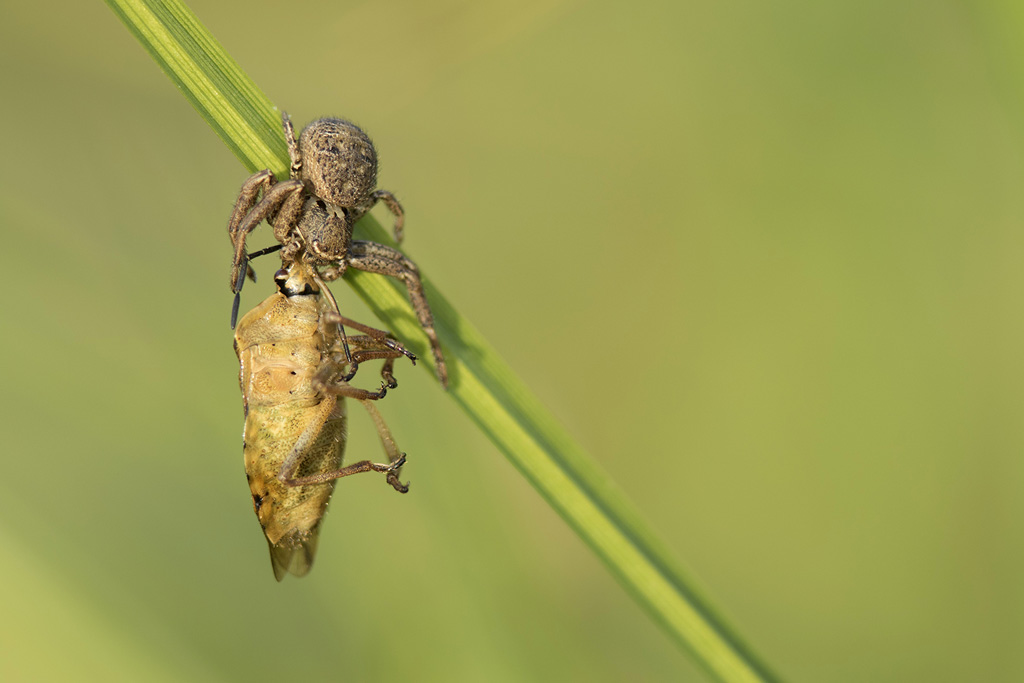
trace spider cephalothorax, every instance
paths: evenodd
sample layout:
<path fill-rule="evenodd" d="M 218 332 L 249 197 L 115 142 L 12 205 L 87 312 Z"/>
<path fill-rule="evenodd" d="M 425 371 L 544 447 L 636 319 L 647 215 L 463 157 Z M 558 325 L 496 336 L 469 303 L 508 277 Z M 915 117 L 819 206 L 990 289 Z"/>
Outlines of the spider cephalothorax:
<path fill-rule="evenodd" d="M 406 285 L 415 313 L 430 342 L 438 376 L 443 386 L 447 387 L 447 370 L 417 267 L 401 251 L 375 242 L 352 239 L 353 225 L 379 201 L 384 203 L 395 217 L 394 232 L 396 241 L 401 242 L 403 235 L 404 213 L 393 193 L 376 188 L 377 156 L 372 141 L 361 129 L 346 120 L 322 117 L 306 126 L 296 141 L 290 117 L 283 113 L 282 119 L 291 162 L 290 179 L 278 181 L 269 169 L 254 173 L 242 186 L 227 229 L 235 250 L 231 276 L 231 288 L 237 295 L 249 270 L 246 238 L 264 219 L 273 223 L 275 239 L 282 245 L 282 260 L 287 265 L 301 253 L 311 263 L 320 268 L 324 279 L 332 280 L 342 276 L 348 267 L 398 278 Z"/>

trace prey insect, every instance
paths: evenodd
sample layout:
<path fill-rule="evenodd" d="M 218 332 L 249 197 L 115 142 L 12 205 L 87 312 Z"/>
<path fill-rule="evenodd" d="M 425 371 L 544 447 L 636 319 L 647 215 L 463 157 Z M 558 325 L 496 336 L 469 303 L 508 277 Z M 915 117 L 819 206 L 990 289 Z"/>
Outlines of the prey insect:
<path fill-rule="evenodd" d="M 243 439 L 245 466 L 254 508 L 267 539 L 275 576 L 279 582 L 288 573 L 298 576 L 307 574 L 315 557 L 320 526 L 337 479 L 357 473 L 381 472 L 392 487 L 403 494 L 409 489 L 398 477 L 405 460 L 374 403 L 397 385 L 392 373 L 395 359 L 405 356 L 415 363 L 416 357 L 385 332 L 341 317 L 337 304 L 314 267 L 299 254 L 274 275 L 278 291 L 245 315 L 236 326 L 234 346 L 240 362 L 240 379 L 245 415 Z M 377 463 L 366 460 L 342 466 L 348 431 L 345 398 L 355 399 L 365 407 L 375 425 L 389 462 Z M 359 362 L 384 359 L 381 388 L 375 392 L 349 385 Z M 346 336 L 343 325 L 358 331 L 361 335 Z"/>
<path fill-rule="evenodd" d="M 360 129 L 349 121 L 324 117 L 306 125 L 297 141 L 292 123 L 286 113 L 281 115 L 291 162 L 289 179 L 278 181 L 268 168 L 247 178 L 240 191 L 227 229 L 235 251 L 231 279 L 236 302 L 232 325 L 237 314 L 237 298 L 247 273 L 251 276 L 246 248 L 246 238 L 264 219 L 272 223 L 276 240 L 283 246 L 282 260 L 288 264 L 301 250 L 323 280 L 331 281 L 343 276 L 348 267 L 399 278 L 406 286 L 414 311 L 430 343 L 438 378 L 446 389 L 448 384 L 447 368 L 417 266 L 399 250 L 371 241 L 352 240 L 354 224 L 378 202 L 383 202 L 395 217 L 394 232 L 396 241 L 402 242 L 405 213 L 392 192 L 376 188 L 377 156 L 372 140 Z"/>

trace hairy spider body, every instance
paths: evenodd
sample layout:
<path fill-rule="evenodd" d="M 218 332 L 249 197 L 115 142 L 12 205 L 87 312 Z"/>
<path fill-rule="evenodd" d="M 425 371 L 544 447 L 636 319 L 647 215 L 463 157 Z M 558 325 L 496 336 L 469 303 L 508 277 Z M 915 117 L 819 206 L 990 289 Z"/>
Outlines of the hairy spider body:
<path fill-rule="evenodd" d="M 377 178 L 377 160 L 374 145 L 368 136 L 351 122 L 332 118 L 322 118 L 312 122 L 302 131 L 298 145 L 304 167 L 302 179 L 310 184 L 311 194 L 340 207 L 355 207 L 375 190 Z"/>
<path fill-rule="evenodd" d="M 333 118 L 321 118 L 306 126 L 296 141 L 290 117 L 283 113 L 282 121 L 291 160 L 290 179 L 279 182 L 269 169 L 254 173 L 242 186 L 229 223 L 228 231 L 235 250 L 230 284 L 237 297 L 248 269 L 247 235 L 266 219 L 273 224 L 275 238 L 282 246 L 282 260 L 286 266 L 301 254 L 321 271 L 323 279 L 332 280 L 342 276 L 349 267 L 399 278 L 405 284 L 416 315 L 430 342 L 438 378 L 445 388 L 448 383 L 447 369 L 418 269 L 414 263 L 398 250 L 375 242 L 352 240 L 354 224 L 378 202 L 384 203 L 395 217 L 394 232 L 396 241 L 402 242 L 405 213 L 394 195 L 386 190 L 376 189 L 377 157 L 372 141 L 363 131 L 350 122 Z"/>
<path fill-rule="evenodd" d="M 280 581 L 287 572 L 301 577 L 309 571 L 315 555 L 320 527 L 337 478 L 363 472 L 385 472 L 388 483 L 403 494 L 409 489 L 397 479 L 406 455 L 400 453 L 386 424 L 371 401 L 384 397 L 387 389 L 397 386 L 392 373 L 393 360 L 404 355 L 415 361 L 415 357 L 384 332 L 343 318 L 315 270 L 300 258 L 274 276 L 279 290 L 243 317 L 235 332 L 235 349 L 240 361 L 240 379 L 245 415 L 243 446 L 246 472 L 256 513 L 267 539 L 275 576 Z M 389 460 L 386 465 L 363 461 L 342 467 L 347 434 L 346 396 L 361 401 L 375 423 Z M 374 392 L 350 386 L 349 359 L 353 362 L 375 359 L 385 359 L 381 390 Z M 341 323 L 362 331 L 363 335 L 345 337 Z"/>

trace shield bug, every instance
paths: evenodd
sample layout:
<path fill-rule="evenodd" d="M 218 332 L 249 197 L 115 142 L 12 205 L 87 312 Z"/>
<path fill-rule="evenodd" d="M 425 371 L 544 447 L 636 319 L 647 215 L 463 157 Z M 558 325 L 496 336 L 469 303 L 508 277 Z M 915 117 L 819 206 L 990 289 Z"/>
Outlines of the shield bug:
<path fill-rule="evenodd" d="M 289 180 L 278 181 L 269 169 L 257 172 L 244 181 L 227 228 L 235 251 L 230 284 L 237 296 L 247 272 L 246 238 L 264 219 L 273 223 L 275 239 L 285 247 L 281 258 L 287 263 L 300 251 L 305 251 L 307 260 L 320 270 L 321 277 L 328 281 L 341 277 L 348 268 L 392 276 L 405 283 L 416 315 L 430 342 L 438 378 L 445 388 L 448 384 L 448 372 L 417 266 L 400 251 L 379 243 L 352 239 L 353 226 L 378 202 L 384 203 L 395 217 L 394 230 L 396 241 L 402 241 L 405 212 L 390 191 L 376 189 L 377 165 L 376 149 L 368 136 L 351 122 L 334 118 L 322 118 L 307 124 L 296 141 L 292 120 L 284 113 L 282 121 L 291 161 Z"/>
<path fill-rule="evenodd" d="M 287 572 L 300 577 L 308 573 L 315 555 L 320 526 L 337 478 L 369 471 L 385 473 L 387 483 L 403 494 L 409 489 L 398 478 L 405 459 L 373 402 L 397 385 L 392 374 L 394 359 L 404 356 L 415 362 L 415 356 L 385 332 L 352 321 L 340 315 L 335 301 L 317 271 L 299 256 L 275 274 L 278 291 L 245 315 L 236 326 L 234 346 L 240 362 L 240 379 L 245 417 L 243 444 L 246 471 L 255 511 L 268 541 L 275 577 L 280 581 Z M 343 467 L 342 462 L 348 433 L 344 398 L 355 398 L 366 408 L 374 422 L 388 458 L 386 465 L 364 460 Z M 383 358 L 382 383 L 379 391 L 368 391 L 348 384 L 359 362 Z M 363 333 L 356 336 L 346 336 L 343 325 Z"/>

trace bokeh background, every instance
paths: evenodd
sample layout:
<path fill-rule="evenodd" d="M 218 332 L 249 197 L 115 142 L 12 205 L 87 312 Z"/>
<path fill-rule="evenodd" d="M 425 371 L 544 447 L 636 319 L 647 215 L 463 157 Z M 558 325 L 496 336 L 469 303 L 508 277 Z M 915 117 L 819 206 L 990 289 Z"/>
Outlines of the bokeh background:
<path fill-rule="evenodd" d="M 784 678 L 795 681 L 1024 681 L 1024 391 L 1024 125 L 1024 13 L 1017 2 L 897 1 L 482 2 L 192 1 L 192 8 L 269 96 L 301 123 L 321 115 L 347 115 L 372 133 L 382 156 L 381 180 L 408 208 L 406 250 L 633 499 L 744 636 Z M 226 219 L 246 172 L 102 2 L 21 3 L 5 0 L 0 28 L 0 224 L 4 270 L 0 396 L 0 677 L 4 680 L 138 680 L 697 681 L 704 677 L 623 592 L 598 561 L 440 391 L 425 369 L 403 371 L 403 385 L 381 406 L 409 460 L 410 495 L 398 497 L 375 477 L 356 477 L 338 486 L 312 575 L 276 584 L 242 471 L 240 402 L 228 318 Z M 379 448 L 368 420 L 353 410 L 352 457 L 376 456 Z M 334 287 L 351 316 L 374 322 L 347 287 Z M 269 293 L 270 262 L 242 304 L 249 308 Z"/>

